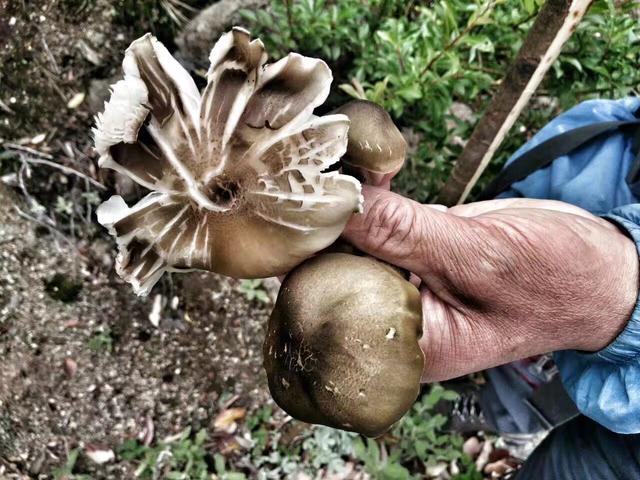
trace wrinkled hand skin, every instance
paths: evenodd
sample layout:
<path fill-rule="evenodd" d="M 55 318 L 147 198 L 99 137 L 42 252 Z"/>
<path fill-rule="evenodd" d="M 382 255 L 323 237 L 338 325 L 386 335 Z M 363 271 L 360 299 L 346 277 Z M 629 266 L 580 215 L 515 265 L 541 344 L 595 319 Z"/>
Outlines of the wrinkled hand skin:
<path fill-rule="evenodd" d="M 363 214 L 353 216 L 342 236 L 367 253 L 414 273 L 421 279 L 424 333 L 420 344 L 426 358 L 422 381 L 444 380 L 532 355 L 566 349 L 596 351 L 608 345 L 624 327 L 634 307 L 638 293 L 638 255 L 633 241 L 614 225 L 579 208 L 557 201 L 522 199 L 503 199 L 452 207 L 422 205 L 381 188 L 369 186 L 364 188 L 365 210 Z"/>

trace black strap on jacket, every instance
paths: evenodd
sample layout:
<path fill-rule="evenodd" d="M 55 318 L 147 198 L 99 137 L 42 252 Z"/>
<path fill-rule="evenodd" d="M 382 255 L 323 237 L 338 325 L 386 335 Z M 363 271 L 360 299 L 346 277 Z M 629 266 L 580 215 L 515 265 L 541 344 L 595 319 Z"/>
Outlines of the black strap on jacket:
<path fill-rule="evenodd" d="M 608 121 L 595 123 L 564 132 L 547 140 L 527 151 L 504 168 L 498 175 L 480 194 L 476 199 L 477 201 L 491 199 L 509 188 L 512 184 L 525 178 L 537 170 L 545 167 L 558 157 L 563 156 L 597 138 L 614 130 L 630 130 L 634 136 L 632 150 L 636 158 L 627 178 L 627 183 L 632 184 L 640 181 L 640 118 L 628 121 Z"/>

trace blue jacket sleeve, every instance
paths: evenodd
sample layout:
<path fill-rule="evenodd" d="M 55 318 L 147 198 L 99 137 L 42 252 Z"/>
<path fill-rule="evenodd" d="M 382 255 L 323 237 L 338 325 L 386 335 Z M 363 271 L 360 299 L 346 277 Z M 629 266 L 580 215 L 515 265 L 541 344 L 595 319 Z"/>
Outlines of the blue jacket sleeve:
<path fill-rule="evenodd" d="M 584 353 L 576 351 L 568 351 L 556 352 L 555 358 L 564 385 L 580 411 L 612 431 L 631 434 L 640 432 L 640 302 L 637 302 L 634 310 L 625 328 L 612 343 L 600 351 L 592 353 Z M 640 204 L 630 204 L 613 210 L 603 217 L 612 221 L 632 237 L 640 253 Z"/>

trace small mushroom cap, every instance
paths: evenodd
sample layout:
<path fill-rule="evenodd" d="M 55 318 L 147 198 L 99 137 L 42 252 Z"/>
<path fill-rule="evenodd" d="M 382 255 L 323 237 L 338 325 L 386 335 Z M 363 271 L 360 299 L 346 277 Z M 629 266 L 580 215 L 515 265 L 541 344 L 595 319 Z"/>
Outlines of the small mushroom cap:
<path fill-rule="evenodd" d="M 332 78 L 329 67 L 322 61 L 293 53 L 269 65 L 263 44 L 243 29 L 235 28 L 221 37 L 212 50 L 206 88 L 200 93 L 191 77 L 160 42 L 148 34 L 134 41 L 127 50 L 123 63 L 124 79 L 115 84 L 104 112 L 98 115 L 94 136 L 100 167 L 117 170 L 152 192 L 131 208 L 117 195 L 100 206 L 97 212 L 98 221 L 116 237 L 119 252 L 115 270 L 141 294 L 147 294 L 165 271 L 208 270 L 239 278 L 258 278 L 283 274 L 308 257 L 331 244 L 339 236 L 352 213 L 362 209 L 360 184 L 354 177 L 326 170 L 345 154 L 349 121 L 345 115 L 314 116 L 312 111 L 326 100 Z"/>
<path fill-rule="evenodd" d="M 407 146 L 405 139 L 392 120 L 387 111 L 375 103 L 364 100 L 354 100 L 336 109 L 334 113 L 340 113 L 345 115 L 352 121 L 348 134 L 347 154 L 342 159 L 343 163 L 371 172 L 384 174 L 398 171 L 404 162 L 406 154 Z"/>
<path fill-rule="evenodd" d="M 370 257 L 362 257 L 341 253 L 331 253 L 317 256 L 304 262 L 288 275 L 284 281 L 268 325 L 263 354 L 270 391 L 276 403 L 292 416 L 300 420 L 357 432 L 372 437 L 381 435 L 406 413 L 418 396 L 424 359 L 418 341 L 422 334 L 421 300 L 418 290 L 393 268 Z"/>

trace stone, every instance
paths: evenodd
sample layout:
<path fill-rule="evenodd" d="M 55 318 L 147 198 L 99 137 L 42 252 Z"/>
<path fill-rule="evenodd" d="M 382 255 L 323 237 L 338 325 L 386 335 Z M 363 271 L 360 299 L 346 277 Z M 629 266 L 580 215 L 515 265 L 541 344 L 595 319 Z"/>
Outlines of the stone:
<path fill-rule="evenodd" d="M 267 0 L 222 0 L 206 8 L 193 18 L 179 34 L 175 40 L 179 48 L 180 57 L 193 65 L 206 68 L 209 63 L 208 57 L 212 47 L 219 37 L 233 26 L 242 26 L 241 17 L 238 12 L 242 9 L 253 9 L 262 8 L 267 4 Z"/>

